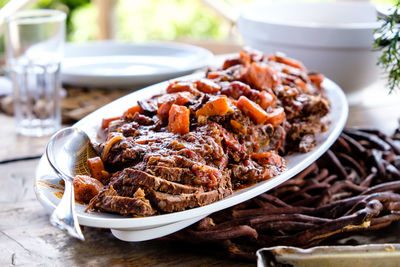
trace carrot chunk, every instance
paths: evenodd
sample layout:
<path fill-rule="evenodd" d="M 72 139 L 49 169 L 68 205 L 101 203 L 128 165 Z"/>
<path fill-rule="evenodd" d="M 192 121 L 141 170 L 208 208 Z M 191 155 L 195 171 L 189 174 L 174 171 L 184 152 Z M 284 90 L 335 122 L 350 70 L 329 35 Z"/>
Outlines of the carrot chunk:
<path fill-rule="evenodd" d="M 232 59 L 228 59 L 224 61 L 222 69 L 225 70 L 235 65 L 241 64 L 240 63 L 239 58 L 234 58 Z"/>
<path fill-rule="evenodd" d="M 262 63 L 257 63 L 253 62 L 246 70 L 244 74 L 245 80 L 255 88 L 259 90 L 269 89 L 273 89 L 282 83 L 281 82 L 277 72 L 270 66 Z"/>
<path fill-rule="evenodd" d="M 213 72 L 208 72 L 207 74 L 207 78 L 210 79 L 216 79 L 222 76 L 222 73 L 220 72 L 216 72 L 217 71 Z"/>
<path fill-rule="evenodd" d="M 244 134 L 248 133 L 247 132 L 247 129 L 239 122 L 235 120 L 231 119 L 230 122 L 231 126 L 238 131 Z"/>
<path fill-rule="evenodd" d="M 168 130 L 169 131 L 175 134 L 185 134 L 189 132 L 190 120 L 190 113 L 189 109 L 184 106 L 180 106 L 175 104 L 173 104 L 170 109 L 169 111 Z"/>
<path fill-rule="evenodd" d="M 251 58 L 248 52 L 249 51 L 245 51 L 243 50 L 239 52 L 239 61 L 242 65 L 246 66 L 250 64 L 251 62 Z"/>
<path fill-rule="evenodd" d="M 176 81 L 174 82 L 169 84 L 169 85 L 166 90 L 167 93 L 186 92 L 190 92 L 195 94 L 199 92 L 196 90 L 191 82 L 180 81 Z"/>
<path fill-rule="evenodd" d="M 276 100 L 276 97 L 270 93 L 265 91 L 261 91 L 258 96 L 259 100 L 259 105 L 264 109 L 266 109 L 274 104 Z"/>
<path fill-rule="evenodd" d="M 304 65 L 299 61 L 285 56 L 282 54 L 273 54 L 268 58 L 269 60 L 278 62 L 295 68 L 299 69 L 303 71 L 306 71 L 306 69 Z"/>
<path fill-rule="evenodd" d="M 221 95 L 222 94 L 226 95 L 234 99 L 238 99 L 241 95 L 246 96 L 246 97 L 260 105 L 263 109 L 265 109 L 274 104 L 276 100 L 276 98 L 273 93 L 274 92 L 261 91 L 253 89 L 248 85 L 242 82 L 238 81 L 234 81 L 229 84 L 229 86 L 225 86 L 221 91 Z"/>
<path fill-rule="evenodd" d="M 221 88 L 220 87 L 219 85 L 214 82 L 210 80 L 205 79 L 201 79 L 195 82 L 198 90 L 204 93 L 208 93 L 213 94 L 219 92 Z"/>
<path fill-rule="evenodd" d="M 196 112 L 196 117 L 203 116 L 214 116 L 219 115 L 221 116 L 226 114 L 229 110 L 229 105 L 227 97 L 224 95 L 222 95 L 217 98 L 213 100 L 209 101 L 201 108 Z"/>
<path fill-rule="evenodd" d="M 108 128 L 110 123 L 110 122 L 121 119 L 121 116 L 116 116 L 118 117 L 107 118 L 103 118 L 102 121 L 101 128 L 104 129 Z"/>
<path fill-rule="evenodd" d="M 228 99 L 231 104 L 235 106 L 237 106 L 237 103 L 238 101 L 234 99 L 230 98 Z"/>
<path fill-rule="evenodd" d="M 262 109 L 259 105 L 245 97 L 246 96 L 241 96 L 238 101 L 237 103 L 237 107 L 245 114 L 251 118 L 252 120 L 258 124 L 262 124 L 263 123 L 267 120 L 268 116 L 266 111 Z"/>
<path fill-rule="evenodd" d="M 190 101 L 190 100 L 187 94 L 184 94 L 185 92 L 181 93 L 178 93 L 170 100 L 161 104 L 158 109 L 157 114 L 159 118 L 163 120 L 168 118 L 169 114 L 169 112 L 173 104 L 179 105 L 183 105 Z"/>
<path fill-rule="evenodd" d="M 103 189 L 103 184 L 99 181 L 98 180 L 88 176 L 81 175 L 77 175 L 73 180 L 74 192 L 75 199 L 76 201 L 80 201 L 84 203 L 87 203 Z"/>
<path fill-rule="evenodd" d="M 267 118 L 265 122 L 265 123 L 269 123 L 273 125 L 275 127 L 283 123 L 285 119 L 285 115 L 284 108 L 280 107 L 277 107 L 279 108 L 275 108 L 272 112 L 267 113 Z"/>
<path fill-rule="evenodd" d="M 87 159 L 87 163 L 91 176 L 92 177 L 100 181 L 102 181 L 102 180 L 106 174 L 106 173 L 103 162 L 100 157 L 93 157 L 95 158 L 91 158 Z"/>
<path fill-rule="evenodd" d="M 324 80 L 324 78 L 325 78 L 323 74 L 315 73 L 311 73 L 313 74 L 309 74 L 308 76 L 312 83 L 316 85 L 318 89 L 322 89 L 322 84 Z"/>
<path fill-rule="evenodd" d="M 300 87 L 302 90 L 306 91 L 307 89 L 307 84 L 302 80 L 298 78 L 298 79 L 295 80 L 295 83 L 296 87 Z"/>
<path fill-rule="evenodd" d="M 123 115 L 125 116 L 129 115 L 133 116 L 136 112 L 141 113 L 142 111 L 141 107 L 139 105 L 135 105 L 137 106 L 134 106 L 125 111 Z"/>
<path fill-rule="evenodd" d="M 260 164 L 265 165 L 271 165 L 275 166 L 280 167 L 283 165 L 283 161 L 281 156 L 280 156 L 276 153 L 272 151 L 268 151 L 270 152 L 255 153 L 251 155 L 251 158 L 256 161 Z"/>
<path fill-rule="evenodd" d="M 164 103 L 162 103 L 157 112 L 158 117 L 162 120 L 163 120 L 169 117 L 169 112 L 171 108 L 174 103 L 169 101 Z"/>

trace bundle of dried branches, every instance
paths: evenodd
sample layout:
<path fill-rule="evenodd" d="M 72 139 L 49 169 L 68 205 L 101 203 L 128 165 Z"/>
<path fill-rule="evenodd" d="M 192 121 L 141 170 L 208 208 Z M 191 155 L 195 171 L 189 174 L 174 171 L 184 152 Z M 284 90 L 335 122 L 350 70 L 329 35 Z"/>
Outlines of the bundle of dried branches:
<path fill-rule="evenodd" d="M 345 129 L 334 145 L 318 160 L 297 176 L 271 191 L 255 198 L 226 210 L 213 214 L 191 227 L 169 237 L 175 240 L 182 240 L 192 242 L 213 242 L 221 244 L 231 255 L 249 259 L 255 259 L 255 251 L 261 247 L 283 245 L 306 247 L 317 245 L 329 238 L 360 231 L 381 229 L 400 219 L 400 127 L 391 138 L 376 129 Z"/>

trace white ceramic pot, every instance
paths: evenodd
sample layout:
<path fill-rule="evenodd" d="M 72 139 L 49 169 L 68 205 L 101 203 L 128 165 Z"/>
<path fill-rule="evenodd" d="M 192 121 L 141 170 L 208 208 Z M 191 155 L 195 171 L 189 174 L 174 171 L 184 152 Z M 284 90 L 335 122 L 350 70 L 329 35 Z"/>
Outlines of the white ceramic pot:
<path fill-rule="evenodd" d="M 328 3 L 296 2 L 259 2 L 245 5 L 242 9 L 238 22 L 238 29 L 246 45 L 267 53 L 281 51 L 289 56 L 300 60 L 311 70 L 316 70 L 324 74 L 339 84 L 346 93 L 353 93 L 373 83 L 378 78 L 379 70 L 376 65 L 378 54 L 373 51 L 373 31 L 380 25 L 377 21 L 376 8 L 369 3 L 351 2 Z"/>

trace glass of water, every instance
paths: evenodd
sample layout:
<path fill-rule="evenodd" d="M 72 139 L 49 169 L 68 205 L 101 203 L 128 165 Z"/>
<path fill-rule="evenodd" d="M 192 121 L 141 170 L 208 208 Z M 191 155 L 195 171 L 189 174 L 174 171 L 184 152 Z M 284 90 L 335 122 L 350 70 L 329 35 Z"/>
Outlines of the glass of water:
<path fill-rule="evenodd" d="M 50 135 L 59 129 L 61 125 L 60 90 L 61 86 L 60 75 L 60 67 L 63 54 L 63 48 L 65 40 L 65 13 L 55 10 L 29 10 L 16 13 L 7 19 L 6 50 L 6 55 L 7 67 L 13 83 L 14 97 L 14 112 L 16 120 L 17 132 L 23 135 L 32 136 L 39 136 Z"/>

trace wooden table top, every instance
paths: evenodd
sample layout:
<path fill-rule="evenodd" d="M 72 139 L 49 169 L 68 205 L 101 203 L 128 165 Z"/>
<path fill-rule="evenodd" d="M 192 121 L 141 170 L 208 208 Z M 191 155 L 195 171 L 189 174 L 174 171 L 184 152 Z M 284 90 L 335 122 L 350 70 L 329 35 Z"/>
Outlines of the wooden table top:
<path fill-rule="evenodd" d="M 223 265 L 240 266 L 250 264 L 233 260 L 216 253 L 214 248 L 182 244 L 170 244 L 165 242 L 153 241 L 130 243 L 118 240 L 107 230 L 84 227 L 83 232 L 87 241 L 82 242 L 75 239 L 50 225 L 48 215 L 37 200 L 33 191 L 33 183 L 35 170 L 40 156 L 43 152 L 49 137 L 39 138 L 31 138 L 15 135 L 15 123 L 14 118 L 0 113 L 0 134 L 2 142 L 0 151 L 0 266 L 21 265 L 35 265 L 68 266 L 72 265 L 93 266 L 160 265 L 195 265 Z M 350 112 L 347 126 L 357 126 L 377 128 L 391 134 L 397 125 L 400 117 L 400 94 L 393 94 L 388 96 L 383 82 L 378 82 L 365 89 L 360 97 L 360 103 L 350 107 Z"/>

